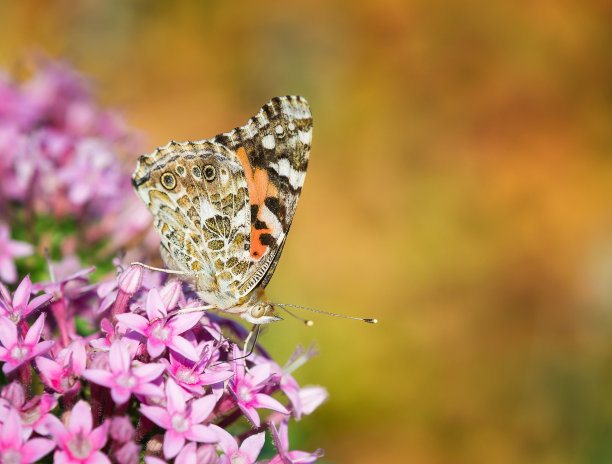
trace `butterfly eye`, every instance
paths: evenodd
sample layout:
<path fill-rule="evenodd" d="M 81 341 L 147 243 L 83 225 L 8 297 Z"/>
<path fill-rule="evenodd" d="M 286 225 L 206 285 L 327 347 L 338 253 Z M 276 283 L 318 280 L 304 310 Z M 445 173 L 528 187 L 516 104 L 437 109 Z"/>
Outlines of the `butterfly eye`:
<path fill-rule="evenodd" d="M 192 169 L 192 175 L 197 178 L 201 178 L 201 171 L 199 167 L 200 166 L 193 166 Z"/>
<path fill-rule="evenodd" d="M 214 166 L 209 164 L 204 167 L 204 178 L 209 182 L 215 179 L 216 173 Z"/>
<path fill-rule="evenodd" d="M 251 311 L 251 314 L 253 318 L 259 318 L 263 316 L 265 312 L 265 309 L 263 305 L 259 304 L 255 306 L 254 306 Z"/>
<path fill-rule="evenodd" d="M 172 173 L 168 172 L 164 172 L 161 177 L 161 181 L 163 185 L 166 189 L 171 190 L 175 188 L 176 186 L 176 179 L 175 177 Z"/>

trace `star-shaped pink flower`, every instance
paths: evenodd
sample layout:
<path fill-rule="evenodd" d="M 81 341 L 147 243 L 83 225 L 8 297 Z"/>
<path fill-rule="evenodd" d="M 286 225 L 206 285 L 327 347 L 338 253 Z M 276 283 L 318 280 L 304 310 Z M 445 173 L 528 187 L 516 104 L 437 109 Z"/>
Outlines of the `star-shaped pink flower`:
<path fill-rule="evenodd" d="M 82 371 L 81 375 L 92 382 L 106 387 L 111 389 L 111 395 L 116 404 L 125 404 L 129 399 L 132 393 L 148 396 L 162 397 L 163 393 L 159 387 L 151 382 L 159 377 L 165 369 L 165 365 L 152 363 L 148 364 L 144 364 L 134 367 L 132 365 L 133 356 L 128 349 L 119 339 L 112 343 L 109 354 L 109 370 L 97 369 L 86 369 Z"/>
<path fill-rule="evenodd" d="M 187 403 L 181 390 L 171 378 L 166 381 L 166 408 L 156 406 L 142 405 L 139 411 L 153 422 L 167 431 L 164 436 L 163 449 L 164 456 L 168 459 L 175 457 L 185 445 L 186 440 L 204 443 L 213 443 L 218 441 L 218 437 L 215 431 L 208 425 L 201 424 L 210 414 L 213 410 L 217 399 L 212 395 L 205 396 Z"/>
<path fill-rule="evenodd" d="M 286 414 L 291 414 L 280 402 L 270 396 L 259 392 L 265 387 L 271 376 L 271 365 L 268 363 L 259 364 L 252 368 L 246 374 L 243 360 L 238 360 L 234 362 L 234 377 L 229 384 L 229 390 L 234 396 L 237 402 L 238 406 L 249 420 L 258 428 L 260 424 L 260 419 L 256 409 L 259 408 L 266 408 Z M 234 358 L 240 358 L 240 350 L 234 345 Z"/>
<path fill-rule="evenodd" d="M 80 389 L 80 383 L 78 379 L 82 371 L 85 369 L 87 360 L 85 348 L 81 340 L 75 340 L 66 348 L 60 351 L 54 360 L 46 357 L 37 357 L 36 364 L 39 370 L 44 384 L 59 393 L 64 393 Z"/>
<path fill-rule="evenodd" d="M 9 293 L 4 286 L 0 283 L 0 314 L 9 318 L 13 322 L 18 323 L 33 311 L 53 298 L 51 294 L 44 294 L 36 297 L 30 301 L 32 290 L 32 283 L 29 276 L 26 276 L 19 285 L 11 298 Z"/>
<path fill-rule="evenodd" d="M 167 310 L 157 289 L 152 289 L 148 294 L 146 304 L 146 311 L 148 319 L 142 316 L 132 313 L 117 314 L 117 320 L 123 325 L 137 332 L 146 338 L 148 353 L 154 358 L 160 356 L 167 347 L 194 361 L 199 359 L 195 348 L 190 342 L 180 335 L 197 324 L 201 317 L 199 312 L 182 314 L 167 320 Z"/>
<path fill-rule="evenodd" d="M 11 320 L 4 316 L 0 316 L 0 342 L 3 345 L 0 349 L 0 360 L 5 362 L 2 369 L 6 375 L 26 362 L 48 351 L 54 344 L 53 340 L 39 342 L 40 336 L 44 327 L 45 314 L 41 314 L 39 317 L 29 329 L 23 338 L 18 335 L 17 327 Z"/>
<path fill-rule="evenodd" d="M 213 424 L 214 429 L 217 433 L 219 437 L 219 445 L 224 453 L 219 459 L 219 464 L 231 464 L 235 463 L 248 464 L 254 464 L 261 451 L 265 442 L 265 432 L 253 435 L 245 439 L 239 447 L 234 437 L 223 429 Z"/>
<path fill-rule="evenodd" d="M 100 451 L 106 444 L 109 426 L 109 422 L 105 421 L 101 426 L 93 429 L 93 422 L 90 405 L 81 399 L 72 409 L 67 428 L 56 416 L 50 416 L 47 425 L 50 433 L 57 443 L 58 448 L 54 455 L 54 462 L 64 464 L 110 464 L 111 462 L 105 454 Z"/>
<path fill-rule="evenodd" d="M 9 411 L 13 410 L 17 410 L 21 418 L 23 430 L 31 432 L 33 430 L 42 435 L 47 435 L 46 422 L 51 410 L 57 405 L 57 399 L 52 395 L 44 393 L 36 396 L 26 403 L 25 391 L 19 382 L 15 381 L 2 389 L 2 398 L 0 398 L 0 423 L 6 422 Z"/>
<path fill-rule="evenodd" d="M 214 347 L 214 342 L 210 341 L 198 345 L 197 352 L 199 361 L 195 362 L 191 361 L 180 356 L 174 355 L 171 350 L 169 357 L 169 361 L 163 358 L 161 362 L 165 364 L 167 370 L 176 382 L 180 386 L 189 392 L 200 396 L 204 394 L 204 386 L 222 382 L 235 375 L 227 363 L 217 363 L 209 357 L 211 351 L 218 355 L 218 351 Z"/>
<path fill-rule="evenodd" d="M 51 440 L 43 438 L 35 438 L 27 440 L 30 435 L 31 430 L 24 430 L 19 414 L 15 409 L 10 408 L 0 428 L 0 463 L 6 463 L 27 464 L 37 462 L 55 448 L 55 443 Z"/>

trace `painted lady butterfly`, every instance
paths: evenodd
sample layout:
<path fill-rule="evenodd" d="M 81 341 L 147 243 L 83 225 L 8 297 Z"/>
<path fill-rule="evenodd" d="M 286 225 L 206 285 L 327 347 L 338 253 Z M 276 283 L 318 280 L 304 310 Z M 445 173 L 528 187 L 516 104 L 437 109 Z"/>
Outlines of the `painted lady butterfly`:
<path fill-rule="evenodd" d="M 194 285 L 198 296 L 212 308 L 237 315 L 257 325 L 281 319 L 274 314 L 274 304 L 267 299 L 264 291 L 274 272 L 292 222 L 306 174 L 312 135 L 312 118 L 307 100 L 297 96 L 275 97 L 243 126 L 208 140 L 181 143 L 173 142 L 139 158 L 132 180 L 136 191 L 154 216 L 154 225 L 161 238 L 161 255 L 166 266 Z"/>

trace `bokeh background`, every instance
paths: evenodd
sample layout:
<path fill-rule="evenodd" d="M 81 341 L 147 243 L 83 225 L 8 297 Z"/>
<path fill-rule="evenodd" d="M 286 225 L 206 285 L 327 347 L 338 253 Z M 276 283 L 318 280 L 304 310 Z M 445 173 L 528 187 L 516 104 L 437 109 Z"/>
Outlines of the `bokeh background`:
<path fill-rule="evenodd" d="M 65 60 L 94 79 L 102 102 L 121 109 L 129 124 L 144 133 L 143 154 L 170 140 L 200 140 L 243 124 L 269 97 L 291 93 L 305 96 L 311 102 L 315 126 L 309 172 L 294 224 L 269 292 L 274 299 L 341 313 L 379 318 L 378 327 L 335 318 L 317 317 L 314 329 L 290 320 L 269 327 L 261 341 L 281 360 L 288 357 L 297 343 L 316 343 L 322 354 L 295 373 L 300 384 L 322 384 L 331 392 L 329 402 L 294 427 L 293 446 L 309 450 L 325 447 L 325 462 L 502 463 L 610 462 L 612 455 L 612 10 L 609 2 L 333 0 L 232 2 L 228 1 L 62 0 L 53 1 L 0 1 L 0 66 L 18 70 L 25 55 L 40 53 Z"/>

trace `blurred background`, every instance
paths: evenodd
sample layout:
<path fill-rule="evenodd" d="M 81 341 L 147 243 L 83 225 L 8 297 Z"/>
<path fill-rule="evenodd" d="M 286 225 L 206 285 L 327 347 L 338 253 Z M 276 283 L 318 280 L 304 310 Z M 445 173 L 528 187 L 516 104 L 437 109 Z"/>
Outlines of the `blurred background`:
<path fill-rule="evenodd" d="M 8 1 L 0 2 L 0 66 L 11 73 L 29 53 L 42 53 L 64 60 L 93 79 L 103 103 L 120 109 L 131 127 L 143 133 L 142 154 L 170 140 L 200 140 L 241 125 L 274 95 L 301 94 L 311 102 L 315 128 L 308 176 L 292 230 L 268 293 L 273 299 L 346 314 L 379 318 L 377 327 L 336 318 L 317 317 L 314 329 L 290 320 L 269 327 L 261 341 L 281 361 L 289 357 L 297 343 L 317 345 L 321 354 L 295 373 L 299 383 L 326 385 L 331 395 L 327 403 L 293 427 L 292 447 L 311 451 L 320 446 L 326 449 L 325 462 L 502 463 L 610 462 L 612 455 L 612 38 L 610 2 L 410 1 L 394 0 L 342 1 L 336 0 L 231 2 L 223 1 Z"/>

